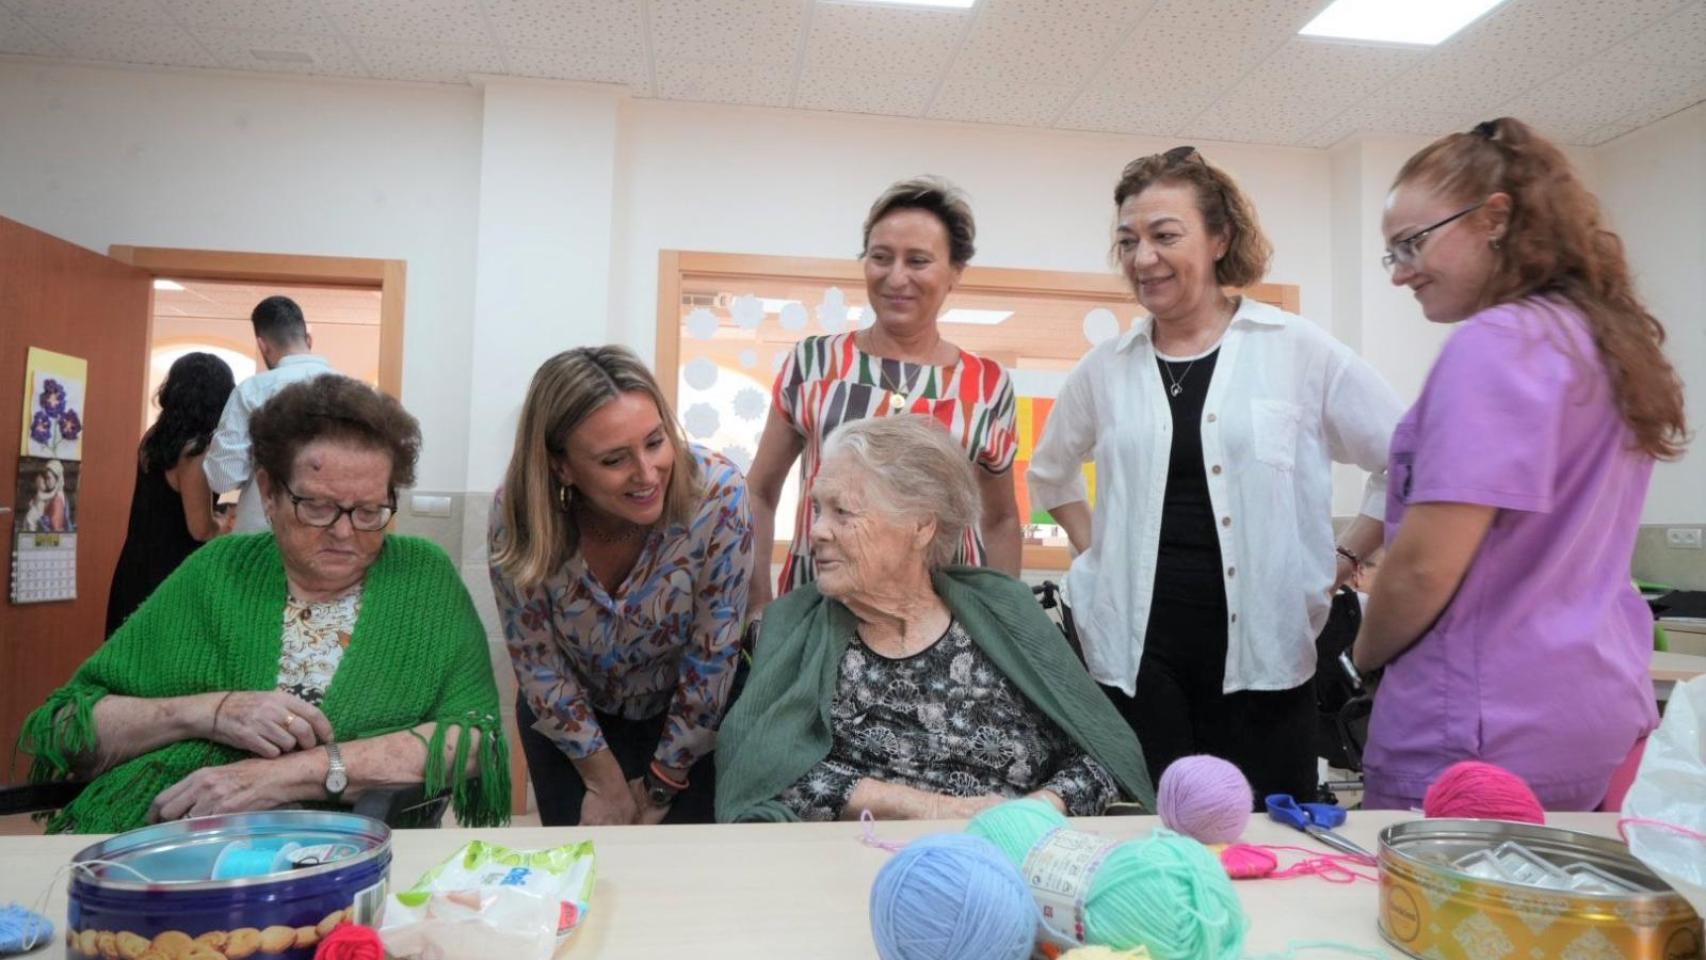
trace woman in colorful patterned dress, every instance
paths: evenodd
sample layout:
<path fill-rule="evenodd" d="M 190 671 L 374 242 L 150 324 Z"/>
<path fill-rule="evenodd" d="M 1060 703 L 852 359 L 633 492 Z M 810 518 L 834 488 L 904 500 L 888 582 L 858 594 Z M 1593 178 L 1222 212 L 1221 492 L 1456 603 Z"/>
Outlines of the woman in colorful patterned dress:
<path fill-rule="evenodd" d="M 1022 540 L 1012 467 L 1017 445 L 1014 392 L 1008 374 L 998 363 L 969 353 L 942 338 L 937 316 L 974 252 L 975 223 L 963 193 L 942 179 L 922 176 L 894 184 L 877 199 L 863 225 L 863 250 L 866 290 L 877 320 L 869 329 L 803 339 L 780 371 L 773 388 L 773 405 L 747 479 L 753 495 L 753 528 L 757 542 L 749 607 L 758 612 L 772 599 L 770 544 L 774 536 L 776 506 L 789 470 L 800 459 L 800 488 L 794 535 L 775 588 L 779 595 L 813 580 L 811 493 L 821 461 L 823 443 L 837 427 L 852 420 L 907 412 L 932 416 L 960 444 L 976 467 L 983 508 L 979 523 L 967 529 L 955 559 L 960 563 L 989 566 L 1015 576 L 1020 570 Z"/>
<path fill-rule="evenodd" d="M 745 614 L 753 535 L 743 479 L 727 458 L 686 444 L 668 402 L 638 357 L 618 346 L 568 350 L 544 362 L 529 387 L 506 480 L 492 504 L 489 537 L 492 584 L 518 683 L 517 721 L 544 825 L 710 822 L 714 783 L 712 753 L 735 674 L 739 638 Z"/>

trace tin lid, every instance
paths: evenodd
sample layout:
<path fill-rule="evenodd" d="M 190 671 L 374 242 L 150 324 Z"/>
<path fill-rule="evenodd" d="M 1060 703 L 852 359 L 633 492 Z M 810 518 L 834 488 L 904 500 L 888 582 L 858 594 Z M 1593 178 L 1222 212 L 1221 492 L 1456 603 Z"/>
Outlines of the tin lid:
<path fill-rule="evenodd" d="M 79 851 L 72 859 L 73 881 L 115 890 L 184 890 L 219 889 L 314 876 L 344 870 L 388 855 L 391 830 L 380 821 L 344 811 L 281 810 L 204 817 L 159 824 L 121 834 Z M 213 880 L 217 875 L 231 875 L 227 866 L 233 846 L 258 853 L 277 868 L 249 871 L 229 879 Z M 319 857 L 303 857 L 295 852 L 306 849 L 322 851 Z"/>
<path fill-rule="evenodd" d="M 1555 893 L 1561 896 L 1597 898 L 1626 903 L 1683 901 L 1668 885 L 1631 854 L 1625 844 L 1610 838 L 1540 825 L 1504 821 L 1459 819 L 1427 819 L 1396 824 L 1382 830 L 1379 837 L 1380 860 L 1456 881 L 1518 893 Z M 1513 841 L 1539 858 L 1544 866 L 1563 872 L 1587 870 L 1610 881 L 1596 887 L 1589 885 L 1554 891 L 1543 887 L 1505 881 L 1465 870 L 1460 863 Z M 1613 889 L 1621 884 L 1634 890 Z"/>

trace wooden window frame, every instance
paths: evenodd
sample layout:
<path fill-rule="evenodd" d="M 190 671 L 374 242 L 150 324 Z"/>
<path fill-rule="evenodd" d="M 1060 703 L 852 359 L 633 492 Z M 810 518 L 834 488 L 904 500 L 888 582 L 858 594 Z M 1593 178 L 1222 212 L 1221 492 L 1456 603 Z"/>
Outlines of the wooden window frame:
<path fill-rule="evenodd" d="M 253 253 L 123 245 L 109 246 L 109 257 L 145 270 L 156 277 L 361 287 L 380 291 L 380 319 L 378 385 L 381 391 L 401 401 L 406 277 L 406 260 Z"/>
<path fill-rule="evenodd" d="M 862 291 L 865 283 L 863 267 L 858 259 L 813 258 L 673 250 L 660 250 L 654 370 L 662 390 L 672 405 L 676 405 L 681 353 L 681 301 L 684 276 L 711 277 L 738 289 L 743 283 L 810 280 Z M 1129 284 L 1117 274 L 968 266 L 955 288 L 956 293 L 1070 298 L 1112 298 L 1135 303 Z M 1071 562 L 1071 551 L 1066 547 L 1025 545 L 1022 564 L 1025 570 L 1064 571 Z M 1300 288 L 1294 284 L 1263 283 L 1238 291 L 1293 313 L 1300 312 Z M 772 545 L 772 563 L 781 563 L 789 544 L 779 540 Z"/>

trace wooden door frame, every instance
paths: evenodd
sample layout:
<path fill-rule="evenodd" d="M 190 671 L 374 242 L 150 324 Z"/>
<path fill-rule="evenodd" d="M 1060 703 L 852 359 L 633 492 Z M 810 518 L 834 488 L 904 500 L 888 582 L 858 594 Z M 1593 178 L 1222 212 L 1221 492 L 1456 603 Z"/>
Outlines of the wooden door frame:
<path fill-rule="evenodd" d="M 406 260 L 257 253 L 117 245 L 110 246 L 108 256 L 144 270 L 157 277 L 350 286 L 377 288 L 381 294 L 378 387 L 385 393 L 401 401 L 406 274 Z"/>
<path fill-rule="evenodd" d="M 859 289 L 866 283 L 860 260 L 660 250 L 654 369 L 661 389 L 671 404 L 676 406 L 681 350 L 681 300 L 684 275 L 711 276 L 732 281 L 801 280 L 825 281 Z M 955 292 L 1064 297 L 1113 297 L 1136 302 L 1128 282 L 1118 274 L 971 266 L 966 267 Z M 1295 314 L 1300 311 L 1300 287 L 1294 284 L 1260 283 L 1242 290 L 1228 289 L 1231 294 L 1245 293 Z M 1068 547 L 1024 545 L 1022 565 L 1026 570 L 1065 571 L 1072 560 Z M 781 563 L 789 545 L 779 540 L 772 545 L 772 563 Z"/>

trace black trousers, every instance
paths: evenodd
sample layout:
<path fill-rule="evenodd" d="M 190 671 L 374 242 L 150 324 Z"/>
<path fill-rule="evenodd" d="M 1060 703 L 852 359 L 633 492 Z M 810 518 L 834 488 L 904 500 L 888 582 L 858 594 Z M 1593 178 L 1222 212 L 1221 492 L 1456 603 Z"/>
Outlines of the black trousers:
<path fill-rule="evenodd" d="M 516 718 L 543 826 L 577 826 L 580 822 L 582 804 L 588 790 L 571 761 L 552 740 L 532 728 L 536 718 L 523 696 L 517 695 Z M 668 716 L 667 711 L 645 720 L 632 720 L 596 711 L 595 716 L 613 754 L 628 780 L 643 776 L 649 767 Z M 671 824 L 714 823 L 715 753 L 706 755 L 688 771 L 688 787 L 677 796 L 663 822 Z"/>
<path fill-rule="evenodd" d="M 1261 800 L 1270 793 L 1289 793 L 1301 799 L 1314 799 L 1318 786 L 1315 744 L 1316 723 L 1313 687 L 1307 682 L 1290 690 L 1223 692 L 1228 636 L 1224 607 L 1178 605 L 1158 598 L 1153 607 L 1133 696 L 1129 697 L 1114 686 L 1103 689 L 1138 737 L 1153 782 L 1157 785 L 1165 768 L 1180 757 L 1205 752 L 1236 764 L 1252 784 L 1254 809 L 1261 810 Z"/>

